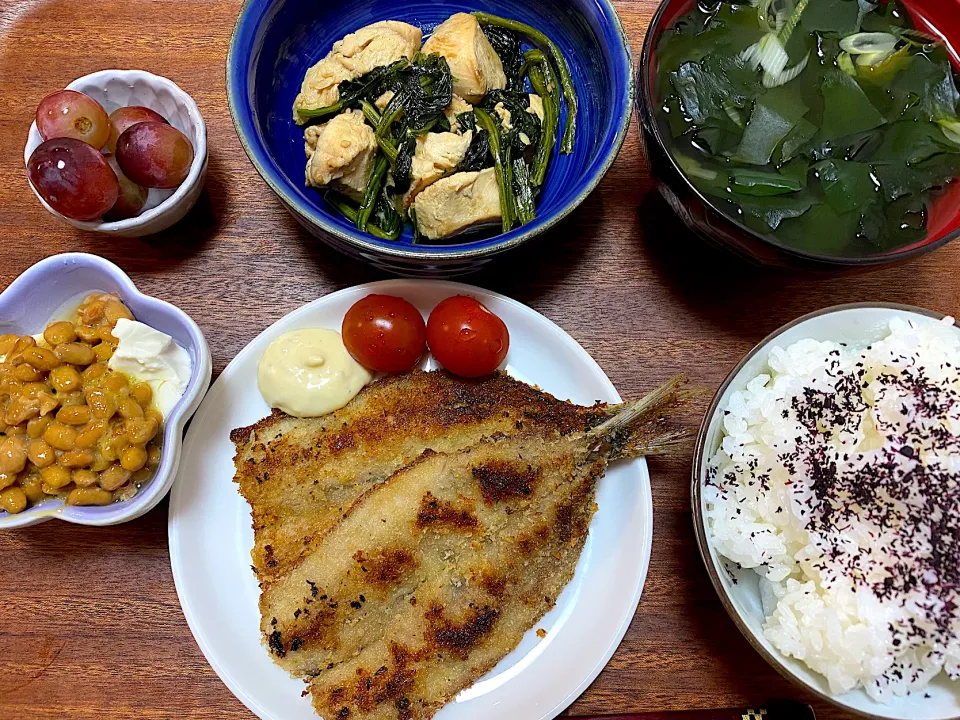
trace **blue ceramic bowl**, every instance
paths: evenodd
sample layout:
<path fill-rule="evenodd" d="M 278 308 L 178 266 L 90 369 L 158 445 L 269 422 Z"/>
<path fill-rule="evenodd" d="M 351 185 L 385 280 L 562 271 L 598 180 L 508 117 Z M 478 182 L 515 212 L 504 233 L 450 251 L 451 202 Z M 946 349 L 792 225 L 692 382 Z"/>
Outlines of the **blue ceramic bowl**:
<path fill-rule="evenodd" d="M 237 20 L 227 60 L 228 101 L 239 138 L 255 167 L 297 220 L 318 237 L 343 252 L 401 274 L 450 275 L 475 269 L 491 256 L 517 246 L 547 230 L 575 209 L 598 184 L 620 151 L 629 125 L 633 88 L 633 69 L 629 45 L 617 14 L 608 0 L 473 0 L 469 2 L 416 0 L 356 0 L 346 3 L 305 0 L 246 0 Z M 359 231 L 304 183 L 303 131 L 292 120 L 292 105 L 307 69 L 328 53 L 336 39 L 376 21 L 394 19 L 421 26 L 425 35 L 453 13 L 480 10 L 516 19 L 540 29 L 558 44 L 569 64 L 579 97 L 578 130 L 574 154 L 554 157 L 537 209 L 536 221 L 496 237 L 469 234 L 443 245 L 413 245 L 410 229 L 396 242 L 383 241 Z"/>
<path fill-rule="evenodd" d="M 52 519 L 85 525 L 100 526 L 115 525 L 140 517 L 158 504 L 173 485 L 179 461 L 184 427 L 199 405 L 210 382 L 212 370 L 211 354 L 202 331 L 186 313 L 165 301 L 141 293 L 126 274 L 116 265 L 98 256 L 81 253 L 69 253 L 46 258 L 24 272 L 0 294 L 0 333 L 32 334 L 41 332 L 54 317 L 95 291 L 116 293 L 140 321 L 169 335 L 188 352 L 192 363 L 192 373 L 185 392 L 164 421 L 161 460 L 155 474 L 132 499 L 102 507 L 67 506 L 60 498 L 50 498 L 14 516 L 0 510 L 0 530 L 30 526 Z"/>

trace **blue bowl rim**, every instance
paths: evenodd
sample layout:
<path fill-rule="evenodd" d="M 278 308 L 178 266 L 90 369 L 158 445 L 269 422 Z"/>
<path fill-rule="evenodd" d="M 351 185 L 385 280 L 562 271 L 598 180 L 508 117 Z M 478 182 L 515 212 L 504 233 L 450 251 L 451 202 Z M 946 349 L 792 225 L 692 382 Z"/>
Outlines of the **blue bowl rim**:
<path fill-rule="evenodd" d="M 720 208 L 697 188 L 679 166 L 667 147 L 655 116 L 654 90 L 649 81 L 650 66 L 655 50 L 655 43 L 663 29 L 662 25 L 667 8 L 679 0 L 661 0 L 647 29 L 637 69 L 636 102 L 641 130 L 654 138 L 659 149 L 663 151 L 676 174 L 681 178 L 689 191 L 710 211 L 719 215 L 732 224 L 741 232 L 789 256 L 802 260 L 840 268 L 873 267 L 909 260 L 933 251 L 960 237 L 960 226 L 948 232 L 937 240 L 903 251 L 894 250 L 886 253 L 861 257 L 845 257 L 806 251 L 786 245 L 771 235 L 764 235 L 750 228 Z"/>
<path fill-rule="evenodd" d="M 251 163 L 271 189 L 297 219 L 317 227 L 364 253 L 408 260 L 429 261 L 452 259 L 464 260 L 488 257 L 518 246 L 553 227 L 568 216 L 595 190 L 616 159 L 625 141 L 631 122 L 636 92 L 633 56 L 629 40 L 620 17 L 610 0 L 593 0 L 612 24 L 620 40 L 618 47 L 622 52 L 617 59 L 626 78 L 625 89 L 618 103 L 619 122 L 613 143 L 591 163 L 588 181 L 579 194 L 553 215 L 537 225 L 526 229 L 522 227 L 475 243 L 424 245 L 416 249 L 400 246 L 357 231 L 347 232 L 329 223 L 307 204 L 284 189 L 282 177 L 261 147 L 254 148 L 256 132 L 252 118 L 241 118 L 237 110 L 239 94 L 245 90 L 235 76 L 238 53 L 237 42 L 241 27 L 251 7 L 264 0 L 244 0 L 235 23 L 226 59 L 226 82 L 228 106 L 238 138 Z"/>

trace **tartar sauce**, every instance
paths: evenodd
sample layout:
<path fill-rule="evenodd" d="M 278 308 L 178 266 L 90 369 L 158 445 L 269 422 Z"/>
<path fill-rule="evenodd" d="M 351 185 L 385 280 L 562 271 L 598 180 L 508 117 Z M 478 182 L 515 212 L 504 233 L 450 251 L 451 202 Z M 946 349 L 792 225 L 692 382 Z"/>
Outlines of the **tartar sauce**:
<path fill-rule="evenodd" d="M 345 406 L 372 378 L 371 373 L 353 359 L 345 347 L 339 332 L 325 329 L 306 329 L 286 333 L 272 342 L 264 353 L 259 366 L 258 381 L 261 394 L 269 405 L 296 417 L 312 417 L 324 415 Z"/>

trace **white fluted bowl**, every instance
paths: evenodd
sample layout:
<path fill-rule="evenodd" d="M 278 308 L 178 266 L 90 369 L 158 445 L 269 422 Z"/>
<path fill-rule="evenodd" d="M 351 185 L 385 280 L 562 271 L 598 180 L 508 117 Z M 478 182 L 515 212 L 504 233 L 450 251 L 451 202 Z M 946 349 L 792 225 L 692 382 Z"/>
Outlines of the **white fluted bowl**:
<path fill-rule="evenodd" d="M 194 100 L 176 84 L 166 78 L 138 70 L 103 70 L 74 80 L 65 88 L 87 94 L 101 104 L 109 114 L 121 106 L 145 106 L 159 113 L 190 139 L 194 147 L 195 157 L 186 180 L 176 189 L 150 189 L 147 201 L 142 212 L 136 217 L 112 222 L 72 220 L 57 212 L 41 197 L 32 184 L 28 182 L 35 195 L 49 212 L 76 228 L 123 237 L 140 237 L 157 233 L 167 229 L 182 219 L 196 203 L 202 190 L 208 166 L 207 137 L 206 125 Z M 24 153 L 25 165 L 29 165 L 30 156 L 43 141 L 35 122 L 31 126 Z"/>

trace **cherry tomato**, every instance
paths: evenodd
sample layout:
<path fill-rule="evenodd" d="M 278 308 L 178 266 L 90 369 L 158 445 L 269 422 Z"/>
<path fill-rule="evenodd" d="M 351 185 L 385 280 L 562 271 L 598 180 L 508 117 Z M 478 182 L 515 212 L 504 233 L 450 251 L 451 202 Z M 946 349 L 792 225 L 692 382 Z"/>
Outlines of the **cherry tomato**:
<path fill-rule="evenodd" d="M 378 372 L 399 373 L 409 370 L 415 366 L 426 352 L 426 328 L 420 312 L 411 304 L 402 298 L 386 295 L 372 294 L 355 303 L 345 315 L 342 326 L 343 341 L 348 351 L 364 367 Z"/>
<path fill-rule="evenodd" d="M 60 90 L 44 98 L 39 105 L 36 114 L 37 127 L 44 140 L 67 137 L 85 142 L 98 150 L 104 146 L 109 138 L 110 126 L 107 114 L 101 105 L 94 99 L 82 93 L 71 90 Z"/>
<path fill-rule="evenodd" d="M 451 373 L 464 377 L 478 377 L 494 372 L 504 360 L 509 348 L 509 333 L 503 321 L 474 298 L 463 296 L 454 296 L 439 303 L 430 314 L 427 325 L 427 343 L 436 360 Z"/>

